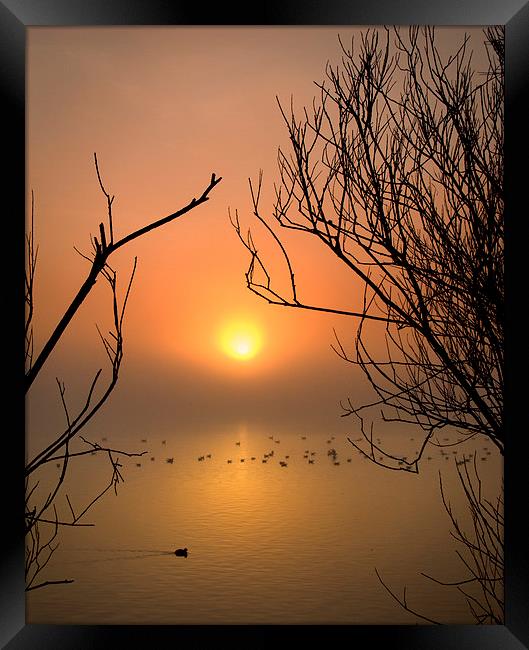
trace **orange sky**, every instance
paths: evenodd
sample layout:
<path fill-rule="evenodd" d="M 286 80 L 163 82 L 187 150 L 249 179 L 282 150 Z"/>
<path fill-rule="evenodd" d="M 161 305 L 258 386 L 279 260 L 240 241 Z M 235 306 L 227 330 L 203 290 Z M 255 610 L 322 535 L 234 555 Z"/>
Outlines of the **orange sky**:
<path fill-rule="evenodd" d="M 27 116 L 27 187 L 36 194 L 36 237 L 39 247 L 36 287 L 36 349 L 48 335 L 87 272 L 87 265 L 72 248 L 89 251 L 89 233 L 95 234 L 107 208 L 94 171 L 92 152 L 97 152 L 103 179 L 114 200 L 114 229 L 117 237 L 176 210 L 205 189 L 212 172 L 223 177 L 208 203 L 121 249 L 113 260 L 123 284 L 135 254 L 140 258 L 125 323 L 125 355 L 119 387 L 95 425 L 118 431 L 154 426 L 168 429 L 194 422 L 246 419 L 265 412 L 272 422 L 313 422 L 346 430 L 355 423 L 339 418 L 339 400 L 364 391 L 353 368 L 339 360 L 330 349 L 334 326 L 342 335 L 355 333 L 352 319 L 269 306 L 246 289 L 243 276 L 249 259 L 228 222 L 227 208 L 238 209 L 243 223 L 252 223 L 247 178 L 264 169 L 263 212 L 272 205 L 272 184 L 275 179 L 277 147 L 287 143 L 275 96 L 288 103 L 292 93 L 297 107 L 310 103 L 317 89 L 312 82 L 323 80 L 325 61 L 339 58 L 338 28 L 32 28 L 28 30 Z M 53 427 L 60 416 L 54 381 L 56 375 L 67 382 L 73 397 L 89 380 L 89 368 L 96 370 L 105 358 L 94 324 L 108 324 L 109 294 L 101 281 L 75 318 L 75 322 L 31 391 L 30 428 Z M 348 274 L 304 234 L 287 233 L 297 267 L 302 297 L 311 302 L 354 309 L 361 299 Z M 250 321 L 262 336 L 261 351 L 251 360 L 242 362 L 227 356 L 218 343 L 223 326 L 241 320 Z M 444 36 L 460 38 L 464 30 L 450 30 Z M 339 28 L 345 41 L 356 30 Z"/>

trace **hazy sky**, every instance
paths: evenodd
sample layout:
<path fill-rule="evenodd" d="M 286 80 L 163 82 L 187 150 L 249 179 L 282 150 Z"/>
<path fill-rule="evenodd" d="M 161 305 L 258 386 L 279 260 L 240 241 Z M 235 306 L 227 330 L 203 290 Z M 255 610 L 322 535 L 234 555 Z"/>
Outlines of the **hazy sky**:
<path fill-rule="evenodd" d="M 124 286 L 135 254 L 139 262 L 125 323 L 125 355 L 119 387 L 93 426 L 121 435 L 150 429 L 185 430 L 186 425 L 267 418 L 270 422 L 355 429 L 356 422 L 339 418 L 339 400 L 365 392 L 357 373 L 332 353 L 333 327 L 352 342 L 355 323 L 349 319 L 270 306 L 247 290 L 243 277 L 249 260 L 228 221 L 228 207 L 237 208 L 244 224 L 252 224 L 247 178 L 264 169 L 263 214 L 270 212 L 278 146 L 288 144 L 275 96 L 288 103 L 292 94 L 296 108 L 310 103 L 317 90 L 313 82 L 323 80 L 326 60 L 339 60 L 338 32 L 346 41 L 356 30 L 340 28 L 30 28 L 28 37 L 27 126 L 28 141 L 27 188 L 36 194 L 36 237 L 39 247 L 36 288 L 36 346 L 38 351 L 88 271 L 88 265 L 72 248 L 90 251 L 90 237 L 105 218 L 106 205 L 93 167 L 93 152 L 97 152 L 103 179 L 114 200 L 114 228 L 117 237 L 178 209 L 206 188 L 212 171 L 223 178 L 208 203 L 123 248 L 112 261 Z M 54 376 L 66 381 L 73 399 L 106 359 L 94 325 L 109 326 L 110 294 L 100 281 L 31 391 L 30 430 L 52 429 L 61 417 Z M 303 234 L 287 233 L 300 281 L 300 294 L 309 302 L 353 308 L 360 303 L 360 293 L 336 262 Z M 251 324 L 263 341 L 254 359 L 243 361 L 228 356 L 220 341 L 225 327 L 239 323 Z M 449 30 L 444 37 L 460 40 L 464 30 Z"/>

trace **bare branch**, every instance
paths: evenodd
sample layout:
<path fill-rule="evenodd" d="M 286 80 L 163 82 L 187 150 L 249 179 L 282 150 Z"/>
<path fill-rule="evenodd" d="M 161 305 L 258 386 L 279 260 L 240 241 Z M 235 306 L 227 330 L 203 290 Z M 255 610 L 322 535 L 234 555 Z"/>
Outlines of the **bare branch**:
<path fill-rule="evenodd" d="M 27 236 L 26 287 L 26 393 L 42 368 L 74 316 L 100 276 L 108 283 L 111 292 L 113 329 L 105 337 L 96 326 L 110 364 L 110 376 L 106 385 L 101 387 L 102 368 L 96 372 L 88 388 L 85 401 L 75 415 L 71 413 L 66 398 L 66 388 L 64 383 L 56 379 L 66 423 L 66 429 L 54 438 L 51 443 L 39 450 L 25 468 L 26 482 L 25 516 L 26 542 L 25 575 L 27 592 L 51 585 L 72 583 L 70 579 L 36 581 L 50 562 L 58 546 L 58 533 L 63 527 L 90 526 L 94 524 L 80 521 L 111 488 L 117 495 L 117 486 L 124 481 L 120 468 L 119 455 L 140 456 L 147 453 L 123 451 L 91 442 L 79 434 L 106 402 L 117 384 L 123 355 L 123 326 L 125 313 L 137 266 L 136 256 L 122 301 L 118 296 L 117 272 L 108 264 L 110 255 L 125 244 L 175 219 L 207 201 L 212 190 L 222 180 L 212 175 L 210 182 L 198 199 L 194 198 L 184 207 L 168 216 L 153 222 L 115 241 L 112 209 L 114 198 L 107 191 L 103 182 L 96 154 L 94 154 L 95 169 L 100 188 L 106 198 L 108 225 L 99 223 L 99 237 L 90 236 L 94 256 L 86 255 L 75 249 L 92 266 L 86 279 L 34 363 L 32 325 L 34 276 L 37 254 L 33 241 L 34 197 L 32 192 L 31 217 L 31 229 Z M 64 494 L 64 485 L 71 460 L 105 453 L 111 468 L 109 482 L 84 504 L 74 506 L 68 494 Z M 37 472 L 52 462 L 56 463 L 59 471 L 49 492 L 42 497 L 36 492 L 40 482 L 35 476 Z M 59 516 L 57 507 L 63 494 L 68 508 L 67 513 Z M 72 448 L 80 441 L 89 448 L 83 449 Z"/>
<path fill-rule="evenodd" d="M 184 207 L 125 236 L 115 243 L 113 239 L 113 232 L 111 224 L 111 242 L 98 242 L 97 238 L 93 238 L 95 253 L 89 274 L 48 340 L 42 349 L 34 363 L 25 376 L 25 391 L 27 392 L 62 335 L 95 283 L 97 278 L 104 268 L 111 254 L 129 242 L 182 216 L 196 207 L 209 200 L 209 194 L 222 179 L 212 174 L 209 184 L 204 190 L 198 199 L 194 198 Z M 114 197 L 110 198 L 101 181 L 96 157 L 95 156 L 97 174 L 102 190 L 107 198 L 107 203 L 109 210 L 109 223 L 112 224 L 110 208 Z"/>

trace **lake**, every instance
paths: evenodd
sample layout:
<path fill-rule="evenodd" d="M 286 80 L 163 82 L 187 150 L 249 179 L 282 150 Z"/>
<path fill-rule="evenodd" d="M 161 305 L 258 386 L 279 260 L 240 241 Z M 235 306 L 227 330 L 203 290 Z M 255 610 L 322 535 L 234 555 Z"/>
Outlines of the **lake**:
<path fill-rule="evenodd" d="M 141 459 L 121 457 L 125 482 L 98 502 L 85 519 L 95 527 L 64 528 L 59 549 L 45 575 L 47 579 L 71 578 L 76 582 L 36 590 L 27 596 L 27 623 L 88 624 L 414 624 L 421 621 L 401 608 L 389 595 L 376 576 L 375 567 L 387 585 L 401 596 L 405 586 L 409 607 L 447 624 L 474 623 L 464 599 L 454 588 L 442 586 L 420 575 L 422 571 L 446 582 L 466 577 L 439 493 L 439 468 L 444 471 L 446 489 L 454 506 L 465 510 L 455 472 L 455 453 L 428 448 L 419 475 L 382 469 L 359 455 L 342 434 L 268 430 L 246 424 L 218 430 L 168 434 L 145 434 L 146 444 L 139 438 L 118 444 L 128 450 L 149 450 Z M 76 482 L 68 491 L 73 506 L 77 510 L 110 480 L 111 470 L 103 457 L 89 456 L 76 462 Z M 480 451 L 480 472 L 485 481 L 495 486 L 502 473 L 502 460 L 487 443 L 474 443 Z M 412 433 L 397 441 L 414 449 L 418 437 Z M 174 549 L 187 546 L 188 557 L 175 557 Z M 107 444 L 119 446 L 110 435 Z M 327 453 L 335 448 L 336 460 Z"/>

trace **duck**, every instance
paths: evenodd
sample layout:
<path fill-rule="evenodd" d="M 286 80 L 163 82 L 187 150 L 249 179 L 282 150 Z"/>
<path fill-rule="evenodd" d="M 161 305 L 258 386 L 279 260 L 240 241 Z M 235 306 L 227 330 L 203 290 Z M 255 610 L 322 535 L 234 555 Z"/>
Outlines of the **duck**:
<path fill-rule="evenodd" d="M 188 553 L 188 550 L 186 546 L 185 548 L 181 549 L 176 549 L 174 553 L 177 556 L 183 557 L 187 557 Z"/>

